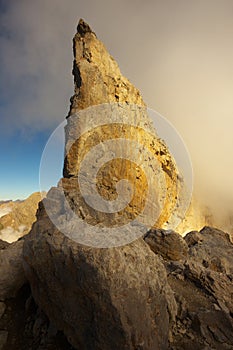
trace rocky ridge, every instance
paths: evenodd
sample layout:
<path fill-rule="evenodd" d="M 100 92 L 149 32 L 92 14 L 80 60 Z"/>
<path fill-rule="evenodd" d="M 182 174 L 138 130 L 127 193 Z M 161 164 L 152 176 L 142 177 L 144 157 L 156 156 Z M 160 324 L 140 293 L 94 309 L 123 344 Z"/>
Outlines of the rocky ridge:
<path fill-rule="evenodd" d="M 191 349 L 233 349 L 233 339 L 232 258 L 233 254 L 233 245 L 228 234 L 214 228 L 206 227 L 199 231 L 192 231 L 183 238 L 173 231 L 159 230 L 150 230 L 145 237 L 145 244 L 142 239 L 122 248 L 101 249 L 85 248 L 75 243 L 69 246 L 69 239 L 64 237 L 44 215 L 34 224 L 32 232 L 25 238 L 23 258 L 21 244 L 3 244 L 0 252 L 12 257 L 18 267 L 10 274 L 8 279 L 0 280 L 1 291 L 0 302 L 0 344 L 5 344 L 2 349 L 24 349 L 24 345 L 28 344 L 28 349 L 36 350 L 47 349 L 113 349 L 116 343 L 121 345 L 121 349 L 168 349 L 172 350 Z M 2 259 L 1 272 L 6 271 Z M 21 328 L 20 338 L 18 332 Z"/>
<path fill-rule="evenodd" d="M 28 197 L 24 200 L 20 201 L 10 201 L 1 205 L 0 206 L 0 212 L 3 214 L 0 218 L 0 239 L 7 241 L 11 243 L 17 240 L 27 234 L 30 230 L 34 221 L 36 220 L 36 213 L 39 201 L 45 196 L 45 193 L 35 192 Z"/>

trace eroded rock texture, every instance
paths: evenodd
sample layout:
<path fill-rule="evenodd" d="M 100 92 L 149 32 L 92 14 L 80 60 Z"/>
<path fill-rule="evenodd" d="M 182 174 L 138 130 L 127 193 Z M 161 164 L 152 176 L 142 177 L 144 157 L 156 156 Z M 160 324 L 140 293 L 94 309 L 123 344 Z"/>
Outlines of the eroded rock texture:
<path fill-rule="evenodd" d="M 173 328 L 170 345 L 170 349 L 176 350 L 187 349 L 233 349 L 233 325 L 232 312 L 233 302 L 232 269 L 233 247 L 229 234 L 213 228 L 205 227 L 199 232 L 196 231 L 188 233 L 184 239 L 174 232 L 161 232 L 161 230 L 155 230 L 146 236 L 145 240 L 153 250 L 162 255 L 164 264 L 167 270 L 168 280 L 170 286 L 175 294 L 178 310 L 175 326 Z M 190 250 L 185 249 L 186 253 L 186 258 L 183 254 L 178 257 L 177 252 L 177 246 L 180 246 L 180 252 L 184 251 L 182 247 L 188 246 Z"/>
<path fill-rule="evenodd" d="M 11 297 L 15 296 L 20 288 L 22 287 L 26 280 L 22 264 L 22 260 L 23 240 L 20 240 L 9 245 L 5 242 L 1 242 L 0 253 L 0 300 L 4 300 Z"/>
<path fill-rule="evenodd" d="M 117 64 L 107 51 L 105 47 L 88 25 L 80 20 L 73 43 L 74 51 L 74 64 L 73 71 L 75 86 L 75 93 L 71 100 L 70 110 L 67 121 L 66 134 L 66 154 L 64 166 L 64 177 L 68 179 L 82 177 L 91 172 L 91 166 L 96 166 L 97 188 L 100 196 L 110 202 L 117 198 L 116 184 L 123 179 L 127 179 L 133 186 L 133 198 L 123 210 L 115 210 L 119 213 L 111 217 L 113 227 L 119 220 L 123 224 L 133 220 L 140 214 L 148 203 L 148 215 L 152 221 L 147 227 L 154 226 L 168 228 L 175 225 L 179 222 L 179 216 L 182 209 L 181 190 L 182 185 L 180 181 L 179 173 L 174 160 L 165 144 L 157 135 L 149 116 L 144 102 L 139 92 L 121 73 Z M 94 213 L 85 202 L 81 200 L 81 206 L 86 217 L 95 215 L 96 224 L 101 222 L 98 210 Z M 82 172 L 81 165 L 90 151 L 94 155 L 93 160 L 89 162 L 89 168 Z M 76 199 L 80 192 L 80 188 L 77 184 L 77 190 Z M 109 221 L 109 215 L 106 214 L 105 220 Z M 110 158 L 110 152 L 115 155 Z M 107 154 L 109 154 L 107 158 L 103 161 Z M 71 202 L 76 198 L 70 198 Z M 69 180 L 64 183 L 68 184 Z"/>
<path fill-rule="evenodd" d="M 77 110 L 84 109 L 91 106 L 106 103 L 122 102 L 124 103 L 145 106 L 145 104 L 138 90 L 131 84 L 127 78 L 123 77 L 116 62 L 107 51 L 104 45 L 96 36 L 87 23 L 80 19 L 77 29 L 77 33 L 73 40 L 74 61 L 73 66 L 73 71 L 75 86 L 75 93 L 71 100 L 71 106 L 69 115 L 73 115 Z"/>
<path fill-rule="evenodd" d="M 104 249 L 85 248 L 68 239 L 55 228 L 41 207 L 37 221 L 28 237 L 24 246 L 24 268 L 32 289 L 33 296 L 38 304 L 55 324 L 58 329 L 63 330 L 71 344 L 77 349 L 108 350 L 117 348 L 128 350 L 142 349 L 146 350 L 167 349 L 170 324 L 175 321 L 176 311 L 176 305 L 173 294 L 167 282 L 166 271 L 159 259 L 142 240 L 138 240 L 131 244 L 123 247 Z"/>

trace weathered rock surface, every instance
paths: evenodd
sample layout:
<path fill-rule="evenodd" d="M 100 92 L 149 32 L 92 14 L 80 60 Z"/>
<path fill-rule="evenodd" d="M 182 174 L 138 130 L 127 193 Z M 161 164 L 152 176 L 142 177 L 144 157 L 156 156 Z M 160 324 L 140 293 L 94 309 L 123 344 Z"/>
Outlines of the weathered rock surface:
<path fill-rule="evenodd" d="M 229 234 L 213 228 L 206 227 L 201 230 L 199 234 L 194 233 L 190 234 L 197 237 L 198 242 L 190 245 L 190 240 L 189 233 L 186 237 L 186 239 L 189 243 L 190 247 L 189 251 L 190 257 L 185 266 L 185 273 L 191 281 L 192 280 L 197 283 L 201 284 L 202 288 L 206 290 L 206 292 L 214 296 L 217 301 L 221 306 L 225 305 L 233 316 L 233 246 Z"/>
<path fill-rule="evenodd" d="M 141 214 L 146 202 L 153 222 L 153 213 L 155 213 L 155 218 L 152 226 L 168 228 L 177 222 L 179 216 L 178 212 L 181 208 L 181 184 L 178 170 L 174 160 L 164 142 L 158 137 L 146 110 L 145 104 L 139 92 L 121 73 L 117 64 L 107 51 L 103 44 L 86 23 L 80 20 L 73 42 L 74 52 L 74 66 L 73 71 L 75 86 L 75 93 L 71 100 L 70 112 L 67 119 L 66 136 L 66 154 L 63 172 L 68 184 L 70 178 L 86 177 L 87 173 L 93 171 L 91 167 L 95 165 L 97 176 L 97 186 L 99 195 L 110 202 L 116 200 L 117 196 L 116 185 L 121 179 L 127 179 L 133 186 L 134 190 L 132 199 L 124 210 L 119 210 L 119 214 L 112 216 L 113 225 L 121 219 L 121 224 L 132 220 Z M 93 159 L 89 163 L 89 168 L 82 172 L 80 166 L 88 153 L 93 152 Z M 80 204 L 87 216 L 93 216 L 93 211 L 84 201 Z M 101 164 L 108 153 L 114 153 L 115 157 Z M 155 188 L 157 193 L 151 199 L 149 196 Z M 77 186 L 76 197 L 81 190 Z M 99 223 L 99 212 L 96 216 L 97 223 Z M 106 214 L 106 220 L 109 221 L 110 215 Z M 118 141 L 115 146 L 113 140 Z M 76 198 L 70 198 L 71 202 Z"/>
<path fill-rule="evenodd" d="M 57 329 L 62 329 L 75 349 L 112 349 L 116 344 L 120 344 L 122 349 L 137 349 L 136 344 L 142 349 L 169 349 L 174 350 L 193 349 L 233 349 L 232 292 L 232 266 L 233 246 L 227 233 L 208 227 L 198 232 L 192 232 L 183 238 L 173 232 L 170 239 L 160 233 L 156 250 L 152 248 L 151 241 L 147 242 L 156 253 L 146 249 L 141 239 L 121 248 L 101 249 L 85 248 L 64 237 L 52 224 L 44 211 L 41 203 L 38 219 L 31 233 L 25 238 L 24 254 L 26 274 L 30 282 L 36 302 L 46 313 Z M 179 257 L 177 247 L 185 247 L 184 251 Z M 155 234 L 150 232 L 153 243 Z M 165 247 L 161 244 L 164 239 Z M 174 300 L 171 289 L 175 296 Z"/>
<path fill-rule="evenodd" d="M 175 320 L 176 310 L 176 304 L 171 290 L 166 281 L 166 271 L 159 259 L 141 239 L 127 246 L 108 249 L 95 249 L 81 246 L 65 237 L 54 227 L 41 206 L 38 218 L 30 234 L 26 237 L 24 247 L 24 268 L 32 289 L 33 296 L 38 304 L 55 324 L 57 328 L 63 330 L 71 343 L 76 348 L 101 350 L 118 349 L 145 349 L 167 349 L 170 323 Z"/>
<path fill-rule="evenodd" d="M 7 300 L 4 305 L 4 312 L 1 318 L 0 314 L 0 349 L 4 350 L 75 350 L 68 342 L 63 333 L 58 331 L 39 307 L 35 303 L 31 294 L 30 288 L 27 283 L 20 289 L 15 297 Z M 1 305 L 0 310 L 1 312 Z"/>
<path fill-rule="evenodd" d="M 9 243 L 5 241 L 0 239 L 0 250 L 6 249 L 9 245 Z"/>
<path fill-rule="evenodd" d="M 22 255 L 23 245 L 24 243 L 22 239 L 10 245 L 6 248 L 0 251 L 0 300 L 4 300 L 11 297 L 15 296 L 19 289 L 22 287 L 26 280 L 22 264 Z"/>
<path fill-rule="evenodd" d="M 145 235 L 144 239 L 150 247 L 154 253 L 161 255 L 162 257 L 166 259 L 175 261 L 180 260 L 187 258 L 188 252 L 188 246 L 184 239 L 177 233 L 171 230 L 152 229 Z"/>
<path fill-rule="evenodd" d="M 173 238 L 169 240 L 155 232 L 150 233 L 145 238 L 145 242 L 149 236 L 148 244 L 155 252 L 162 255 L 164 259 L 164 265 L 166 266 L 169 284 L 174 292 L 178 308 L 177 318 L 173 330 L 170 344 L 170 348 L 174 350 L 189 349 L 233 349 L 233 322 L 232 315 L 233 297 L 232 272 L 233 246 L 229 234 L 213 228 L 205 227 L 200 232 L 194 231 L 186 235 L 185 238 L 179 237 L 173 233 Z M 181 239 L 189 248 L 187 255 L 178 261 L 177 257 L 175 253 L 178 246 L 182 247 Z M 174 255 L 170 254 L 174 248 Z M 162 243 L 164 239 L 164 247 Z"/>
<path fill-rule="evenodd" d="M 71 100 L 71 107 L 69 115 L 73 115 L 77 110 L 84 109 L 91 106 L 105 103 L 120 102 L 136 105 L 145 106 L 145 104 L 138 90 L 131 84 L 127 78 L 123 77 L 116 62 L 107 51 L 103 43 L 97 38 L 95 33 L 91 29 L 88 24 L 81 19 L 79 22 L 77 29 L 77 33 L 73 40 L 74 62 L 73 67 L 73 71 L 75 86 L 75 93 Z"/>

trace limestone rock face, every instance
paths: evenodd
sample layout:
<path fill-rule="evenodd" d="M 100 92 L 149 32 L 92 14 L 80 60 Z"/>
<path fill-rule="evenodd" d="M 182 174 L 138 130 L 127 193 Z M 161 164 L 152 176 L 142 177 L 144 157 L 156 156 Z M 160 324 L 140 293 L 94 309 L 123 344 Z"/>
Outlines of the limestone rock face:
<path fill-rule="evenodd" d="M 181 207 L 181 188 L 180 175 L 175 162 L 164 142 L 157 135 L 142 98 L 139 92 L 121 73 L 117 64 L 107 51 L 105 47 L 86 23 L 80 20 L 73 43 L 74 51 L 74 64 L 73 71 L 75 86 L 75 93 L 71 100 L 71 104 L 66 127 L 66 152 L 63 175 L 66 179 L 64 191 L 67 195 L 66 185 L 69 187 L 69 179 L 88 178 L 84 184 L 86 193 L 91 197 L 95 185 L 100 196 L 109 202 L 117 200 L 117 185 L 123 178 L 133 185 L 133 193 L 132 200 L 125 206 L 124 210 L 116 210 L 120 214 L 112 215 L 106 214 L 101 220 L 99 212 L 106 212 L 100 208 L 93 215 L 93 210 L 83 200 L 77 208 L 81 206 L 86 217 L 95 216 L 94 221 L 98 224 L 104 220 L 108 222 L 112 220 L 112 227 L 117 223 L 124 224 L 136 218 L 147 204 L 148 210 L 147 217 L 155 218 L 150 226 L 170 228 L 176 225 Z M 93 156 L 89 162 L 89 167 L 82 171 L 81 166 L 92 151 Z M 70 199 L 71 203 L 79 196 L 81 189 L 78 183 L 74 197 Z M 92 185 L 90 194 L 87 189 L 88 182 Z M 128 189 L 124 187 L 121 193 L 126 194 Z M 91 167 L 95 167 L 95 174 L 91 175 L 94 171 Z M 110 157 L 110 153 L 116 156 Z"/>
<path fill-rule="evenodd" d="M 147 350 L 162 349 L 167 349 L 168 344 L 169 324 L 175 320 L 176 310 L 176 305 L 173 295 L 166 279 L 166 271 L 160 260 L 141 239 L 129 245 L 108 249 L 97 249 L 81 246 L 67 238 L 56 229 L 47 216 L 41 203 L 37 221 L 31 232 L 26 238 L 24 246 L 24 268 L 32 289 L 33 295 L 37 303 L 45 312 L 58 329 L 63 330 L 71 344 L 78 349 L 84 349 L 107 350 L 116 348 L 128 350 L 141 349 Z"/>
<path fill-rule="evenodd" d="M 0 250 L 0 300 L 4 300 L 8 298 L 14 297 L 26 281 L 22 263 L 23 240 L 12 243 Z"/>
<path fill-rule="evenodd" d="M 159 235 L 153 240 L 156 234 L 148 235 L 149 239 L 148 244 L 152 247 L 157 248 L 156 254 L 162 254 L 164 265 L 167 270 L 168 281 L 175 295 L 178 309 L 175 325 L 174 324 L 170 345 L 170 349 L 174 350 L 189 349 L 231 349 L 233 346 L 233 329 L 232 312 L 233 302 L 232 293 L 233 289 L 232 284 L 232 268 L 233 246 L 229 234 L 210 227 L 206 227 L 199 232 L 195 231 L 189 233 L 183 238 L 173 234 L 172 239 L 165 239 L 164 246 L 162 245 L 163 235 Z M 170 252 L 175 248 L 181 244 L 181 240 L 185 240 L 189 249 L 185 258 L 178 260 L 175 254 L 172 256 L 163 252 Z"/>
<path fill-rule="evenodd" d="M 192 233 L 192 236 L 198 235 L 197 242 L 198 243 L 190 244 L 190 258 L 187 262 L 185 268 L 185 274 L 194 281 L 198 281 L 207 292 L 212 294 L 220 304 L 225 304 L 232 314 L 233 312 L 233 293 L 232 295 L 233 288 L 232 284 L 233 276 L 233 246 L 229 234 L 209 227 L 206 227 L 201 230 L 199 234 Z M 187 242 L 190 242 L 189 233 L 186 237 Z"/>
<path fill-rule="evenodd" d="M 75 93 L 71 100 L 71 106 L 69 115 L 73 115 L 77 110 L 84 109 L 91 106 L 106 103 L 121 102 L 143 106 L 145 105 L 139 92 L 129 81 L 127 78 L 123 77 L 117 64 L 107 51 L 104 45 L 96 36 L 87 23 L 82 20 L 81 19 L 77 28 L 77 33 L 73 40 L 74 60 L 73 67 L 73 71 L 75 86 Z"/>
<path fill-rule="evenodd" d="M 150 247 L 154 253 L 159 254 L 164 258 L 170 260 L 174 261 L 183 260 L 187 258 L 188 252 L 188 246 L 184 239 L 177 233 L 171 230 L 167 230 L 157 229 L 158 230 L 151 229 L 146 235 L 144 239 Z"/>

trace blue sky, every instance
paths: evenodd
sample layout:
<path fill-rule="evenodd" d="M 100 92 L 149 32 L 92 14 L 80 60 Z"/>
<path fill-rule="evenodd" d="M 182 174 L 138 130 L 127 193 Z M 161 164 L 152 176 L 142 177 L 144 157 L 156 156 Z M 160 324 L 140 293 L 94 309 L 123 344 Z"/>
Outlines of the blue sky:
<path fill-rule="evenodd" d="M 22 198 L 39 189 L 38 176 L 41 154 L 49 136 L 53 131 L 66 117 L 69 107 L 69 98 L 73 94 L 72 61 L 72 41 L 79 18 L 84 18 L 91 26 L 117 61 L 122 71 L 140 90 L 148 106 L 167 118 L 176 128 L 184 140 L 190 153 L 194 169 L 195 186 L 199 195 L 210 202 L 223 201 L 233 198 L 233 187 L 231 183 L 233 176 L 233 140 L 232 135 L 233 121 L 233 48 L 232 44 L 233 30 L 233 0 L 149 0 L 145 2 L 137 0 L 99 0 L 69 0 L 65 2 L 61 0 L 41 0 L 37 1 L 25 0 L 0 0 L 0 158 L 1 162 L 0 181 L 0 199 Z"/>
<path fill-rule="evenodd" d="M 41 156 L 47 141 L 52 132 L 65 118 L 69 105 L 69 98 L 72 94 L 73 87 L 71 74 L 72 56 L 72 50 L 71 41 L 73 33 L 67 41 L 67 53 L 69 58 L 63 74 L 60 68 L 64 63 L 66 55 L 58 54 L 58 63 L 53 62 L 53 53 L 60 49 L 58 44 L 56 50 L 47 38 L 48 34 L 44 32 L 40 38 L 39 23 L 29 19 L 34 9 L 32 5 L 28 7 L 29 1 L 0 1 L 0 43 L 1 47 L 0 56 L 0 116 L 1 120 L 0 137 L 0 160 L 1 164 L 0 179 L 0 199 L 12 199 L 25 198 L 35 191 L 39 191 L 39 175 Z M 47 189 L 52 185 L 56 185 L 56 181 L 61 177 L 62 164 L 56 177 L 50 180 Z M 42 7 L 40 10 L 42 15 L 46 12 L 46 6 L 41 3 Z M 49 27 L 49 17 L 45 21 Z"/>
<path fill-rule="evenodd" d="M 48 131 L 38 132 L 29 139 L 17 132 L 7 136 L 1 135 L 0 142 L 0 160 L 1 166 L 0 177 L 1 199 L 12 199 L 23 198 L 33 192 L 38 191 L 40 158 L 50 132 Z"/>

